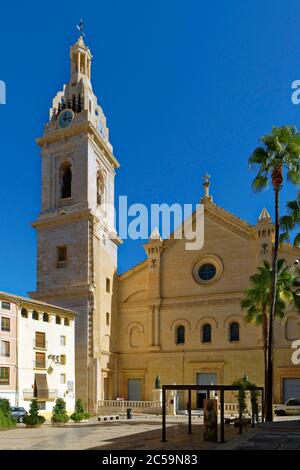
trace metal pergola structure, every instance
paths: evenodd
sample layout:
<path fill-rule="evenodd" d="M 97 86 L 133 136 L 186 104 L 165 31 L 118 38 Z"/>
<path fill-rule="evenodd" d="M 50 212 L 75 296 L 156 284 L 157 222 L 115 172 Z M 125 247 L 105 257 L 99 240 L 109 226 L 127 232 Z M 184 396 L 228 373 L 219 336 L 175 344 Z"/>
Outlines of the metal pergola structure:
<path fill-rule="evenodd" d="M 220 401 L 221 437 L 220 442 L 223 443 L 225 442 L 224 426 L 225 425 L 224 418 L 224 391 L 236 391 L 240 390 L 240 387 L 231 385 L 163 385 L 162 388 L 162 442 L 167 442 L 166 429 L 166 394 L 167 390 L 172 391 L 188 391 L 188 401 L 187 405 L 188 415 L 188 434 L 192 434 L 192 424 L 191 391 L 207 391 L 207 397 L 210 398 L 210 391 L 220 391 Z M 261 405 L 262 423 L 264 420 L 264 387 L 255 387 L 255 389 L 261 392 Z M 256 425 L 255 424 L 255 419 L 252 412 L 252 426 Z M 246 390 L 250 391 L 254 387 L 245 387 L 245 391 Z M 242 425 L 240 421 L 240 433 Z"/>

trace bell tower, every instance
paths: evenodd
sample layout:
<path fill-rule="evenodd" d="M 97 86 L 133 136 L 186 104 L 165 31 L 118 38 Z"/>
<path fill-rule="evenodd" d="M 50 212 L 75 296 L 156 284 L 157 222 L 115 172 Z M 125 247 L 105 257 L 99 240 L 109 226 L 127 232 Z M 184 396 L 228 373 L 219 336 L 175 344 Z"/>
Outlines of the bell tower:
<path fill-rule="evenodd" d="M 38 219 L 32 224 L 37 232 L 37 289 L 31 296 L 60 306 L 73 309 L 78 315 L 76 319 L 76 396 L 82 398 L 93 412 L 96 408 L 98 400 L 112 397 L 116 392 L 116 362 L 114 346 L 116 342 L 116 284 L 117 248 L 121 241 L 116 233 L 114 211 L 114 176 L 119 164 L 113 153 L 105 115 L 94 94 L 91 82 L 92 55 L 81 34 L 78 40 L 70 49 L 70 80 L 54 98 L 43 135 L 36 140 L 41 149 L 42 167 L 42 206 Z"/>
<path fill-rule="evenodd" d="M 272 249 L 274 241 L 274 225 L 270 215 L 266 208 L 263 208 L 258 218 L 257 224 L 254 228 L 257 242 L 258 253 L 258 264 L 260 264 L 265 260 L 271 262 L 272 258 Z"/>

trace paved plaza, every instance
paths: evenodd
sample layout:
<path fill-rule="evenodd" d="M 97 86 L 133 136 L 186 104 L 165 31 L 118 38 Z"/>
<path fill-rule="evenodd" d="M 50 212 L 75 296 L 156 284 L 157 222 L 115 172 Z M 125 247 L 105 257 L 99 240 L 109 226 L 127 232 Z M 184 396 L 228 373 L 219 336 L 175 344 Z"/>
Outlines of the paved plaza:
<path fill-rule="evenodd" d="M 276 423 L 260 425 L 254 429 L 250 427 L 239 437 L 237 428 L 232 425 L 225 425 L 225 444 L 212 443 L 203 441 L 203 426 L 201 417 L 193 417 L 192 435 L 188 434 L 187 418 L 182 416 L 168 419 L 167 434 L 168 442 L 161 442 L 161 417 L 134 416 L 132 420 L 122 419 L 118 421 L 98 422 L 96 418 L 92 418 L 88 423 L 77 424 L 69 423 L 63 427 L 54 427 L 47 423 L 38 429 L 26 429 L 24 425 L 18 424 L 16 428 L 8 431 L 2 431 L 0 437 L 0 449 L 5 450 L 81 450 L 86 449 L 109 450 L 227 450 L 235 449 L 244 450 L 277 449 L 300 449 L 300 417 L 286 418 L 277 418 Z"/>

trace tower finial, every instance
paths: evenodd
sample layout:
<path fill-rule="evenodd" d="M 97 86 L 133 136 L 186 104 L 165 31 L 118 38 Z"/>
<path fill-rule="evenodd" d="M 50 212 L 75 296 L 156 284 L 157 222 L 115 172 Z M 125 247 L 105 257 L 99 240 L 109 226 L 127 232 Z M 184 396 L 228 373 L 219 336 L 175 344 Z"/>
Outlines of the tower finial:
<path fill-rule="evenodd" d="M 204 197 L 206 198 L 210 198 L 209 190 L 210 184 L 210 180 L 211 176 L 207 173 L 203 176 L 204 184 L 203 182 L 204 190 Z"/>
<path fill-rule="evenodd" d="M 83 37 L 81 38 L 85 37 L 85 33 L 83 32 L 84 22 L 83 24 L 83 20 L 81 17 L 80 22 L 77 26 L 76 24 L 76 27 L 80 33 L 80 37 Z"/>
<path fill-rule="evenodd" d="M 202 197 L 200 202 L 202 203 L 209 202 L 213 202 L 213 199 L 211 195 L 209 190 L 210 188 L 210 180 L 211 176 L 207 173 L 203 176 L 203 181 L 204 193 L 203 197 Z"/>

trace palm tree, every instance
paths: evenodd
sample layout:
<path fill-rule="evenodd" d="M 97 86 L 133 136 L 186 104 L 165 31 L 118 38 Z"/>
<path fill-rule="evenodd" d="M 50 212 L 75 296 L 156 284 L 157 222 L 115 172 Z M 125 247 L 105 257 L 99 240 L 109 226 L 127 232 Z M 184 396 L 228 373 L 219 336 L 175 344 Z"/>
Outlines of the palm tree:
<path fill-rule="evenodd" d="M 263 340 L 265 385 L 265 393 L 267 390 L 267 374 L 268 366 L 267 362 L 268 340 L 268 323 L 271 306 L 272 278 L 273 279 L 271 264 L 265 259 L 263 265 L 258 267 L 256 272 L 249 278 L 251 287 L 245 290 L 245 296 L 241 302 L 241 306 L 246 312 L 245 319 L 246 323 L 254 323 L 259 326 L 262 326 L 263 332 Z M 294 304 L 299 311 L 300 309 L 300 299 L 298 295 L 298 289 L 296 289 L 296 279 L 294 273 L 283 259 L 277 261 L 277 283 L 276 296 L 277 294 L 275 316 L 282 321 L 285 318 L 286 310 L 289 305 Z M 266 404 L 266 394 L 265 396 L 265 406 Z"/>
<path fill-rule="evenodd" d="M 289 201 L 287 204 L 287 215 L 280 218 L 280 223 L 281 227 L 284 232 L 280 236 L 280 242 L 286 241 L 290 242 L 290 231 L 300 226 L 300 191 L 298 191 L 296 200 Z M 300 244 L 300 232 L 295 237 L 293 241 L 293 246 L 299 248 Z"/>
<path fill-rule="evenodd" d="M 272 266 L 271 306 L 270 310 L 268 330 L 268 368 L 266 398 L 266 421 L 273 421 L 273 324 L 276 306 L 277 272 L 277 267 L 279 243 L 279 232 L 280 228 L 279 217 L 279 195 L 283 185 L 284 175 L 286 172 L 287 179 L 293 183 L 298 184 L 300 180 L 300 135 L 294 126 L 284 126 L 282 127 L 274 127 L 271 133 L 262 137 L 260 141 L 262 145 L 256 148 L 251 155 L 249 159 L 249 165 L 259 165 L 258 173 L 252 183 L 252 188 L 257 191 L 267 188 L 270 178 L 274 192 L 275 220 L 275 237 L 273 253 Z"/>

